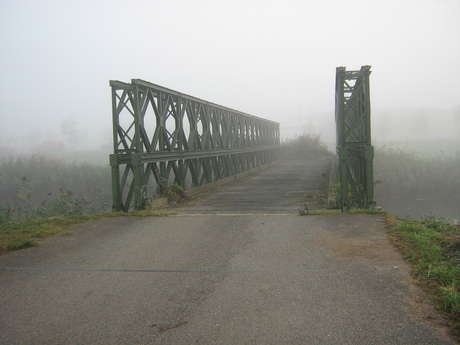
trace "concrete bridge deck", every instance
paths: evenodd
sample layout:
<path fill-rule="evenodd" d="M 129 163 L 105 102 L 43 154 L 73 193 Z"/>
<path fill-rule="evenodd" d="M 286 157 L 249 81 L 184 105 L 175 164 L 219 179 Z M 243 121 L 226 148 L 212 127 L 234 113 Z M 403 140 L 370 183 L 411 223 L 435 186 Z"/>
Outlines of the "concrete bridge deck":
<path fill-rule="evenodd" d="M 408 266 L 387 239 L 384 219 L 378 216 L 341 214 L 300 217 L 297 213 L 307 194 L 320 195 L 324 169 L 297 162 L 298 172 L 287 163 L 220 188 L 185 207 L 175 208 L 179 216 L 159 217 L 127 217 L 100 219 L 74 228 L 74 235 L 44 241 L 40 247 L 23 250 L 0 257 L 0 344 L 303 344 L 452 344 L 446 333 L 431 322 L 443 321 L 426 302 L 422 294 L 412 282 Z M 307 182 L 310 171 L 319 185 Z M 275 199 L 267 202 L 267 193 L 273 193 Z M 255 190 L 240 187 L 247 183 Z M 312 208 L 314 198 L 307 198 Z"/>

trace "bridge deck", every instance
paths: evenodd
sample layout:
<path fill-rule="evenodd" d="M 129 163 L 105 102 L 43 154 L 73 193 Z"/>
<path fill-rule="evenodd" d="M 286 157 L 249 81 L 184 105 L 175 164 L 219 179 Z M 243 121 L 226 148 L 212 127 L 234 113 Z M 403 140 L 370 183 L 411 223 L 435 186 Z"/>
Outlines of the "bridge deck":
<path fill-rule="evenodd" d="M 325 197 L 327 192 L 331 162 L 330 157 L 321 159 L 301 160 L 294 160 L 284 161 L 280 164 L 255 174 L 250 175 L 196 196 L 189 205 L 177 209 L 180 214 L 269 214 L 296 214 L 307 205 L 309 210 L 325 209 Z"/>

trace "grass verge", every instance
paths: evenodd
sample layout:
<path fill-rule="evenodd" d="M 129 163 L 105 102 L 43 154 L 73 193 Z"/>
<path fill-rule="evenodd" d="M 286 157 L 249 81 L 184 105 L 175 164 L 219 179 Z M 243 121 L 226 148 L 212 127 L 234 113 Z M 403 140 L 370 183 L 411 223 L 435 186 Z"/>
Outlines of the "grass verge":
<path fill-rule="evenodd" d="M 416 221 L 400 218 L 390 214 L 386 214 L 389 240 L 398 247 L 407 261 L 411 264 L 413 276 L 433 300 L 441 311 L 446 313 L 453 319 L 455 336 L 460 336 L 460 290 L 459 286 L 460 280 L 460 226 L 452 225 L 435 218 L 427 218 L 422 221 Z"/>
<path fill-rule="evenodd" d="M 460 337 L 460 226 L 450 224 L 442 219 L 428 217 L 421 221 L 412 220 L 398 217 L 380 209 L 353 209 L 348 213 L 359 214 L 377 214 L 386 217 L 389 239 L 400 251 L 405 259 L 412 266 L 412 275 L 416 281 L 433 301 L 440 311 L 452 319 L 453 331 L 456 337 Z M 299 209 L 299 215 L 315 215 L 334 214 L 328 211 L 310 212 Z"/>
<path fill-rule="evenodd" d="M 40 241 L 56 235 L 67 236 L 74 233 L 69 228 L 88 221 L 108 217 L 132 216 L 141 217 L 163 216 L 172 215 L 169 213 L 160 213 L 149 210 L 135 211 L 126 213 L 122 212 L 118 213 L 107 213 L 89 216 L 84 215 L 72 216 L 56 216 L 45 218 L 29 218 L 22 221 L 12 221 L 0 223 L 0 255 L 16 250 L 37 246 Z"/>

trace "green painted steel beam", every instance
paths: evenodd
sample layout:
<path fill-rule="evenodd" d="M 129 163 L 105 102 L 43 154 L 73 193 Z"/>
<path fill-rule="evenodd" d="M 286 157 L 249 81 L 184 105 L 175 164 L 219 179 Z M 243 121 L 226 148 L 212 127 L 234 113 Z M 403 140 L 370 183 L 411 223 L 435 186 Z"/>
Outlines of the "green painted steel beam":
<path fill-rule="evenodd" d="M 112 88 L 112 104 L 114 152 L 110 157 L 112 172 L 113 209 L 126 211 L 133 207 L 139 209 L 144 208 L 147 190 L 162 191 L 169 183 L 177 183 L 183 186 L 194 187 L 217 180 L 266 163 L 278 158 L 280 154 L 280 146 L 279 123 L 250 115 L 138 79 L 133 79 L 131 84 L 115 81 L 109 81 Z"/>
<path fill-rule="evenodd" d="M 156 97 L 160 93 L 168 94 L 174 96 L 178 97 L 183 100 L 187 100 L 209 106 L 213 108 L 222 110 L 243 115 L 248 118 L 253 118 L 262 120 L 262 121 L 279 125 L 279 123 L 277 122 L 265 119 L 236 110 L 220 105 L 186 94 L 152 83 L 139 79 L 132 79 L 131 82 L 133 84 L 128 84 L 118 81 L 110 81 L 110 85 L 112 86 L 112 83 L 117 87 L 124 85 L 135 85 L 143 87 L 150 90 Z"/>
<path fill-rule="evenodd" d="M 336 123 L 336 142 L 340 179 L 340 188 L 341 208 L 343 212 L 348 212 L 352 207 L 371 208 L 375 206 L 373 183 L 373 147 L 371 143 L 371 130 L 370 117 L 371 113 L 369 77 L 371 66 L 362 66 L 359 71 L 346 71 L 346 67 L 336 67 L 336 91 L 335 95 L 336 105 L 335 115 Z"/>

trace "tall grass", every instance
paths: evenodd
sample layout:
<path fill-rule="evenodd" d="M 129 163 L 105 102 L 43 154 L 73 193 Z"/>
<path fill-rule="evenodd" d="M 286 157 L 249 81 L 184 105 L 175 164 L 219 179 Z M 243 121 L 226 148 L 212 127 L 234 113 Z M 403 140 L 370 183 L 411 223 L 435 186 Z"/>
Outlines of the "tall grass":
<path fill-rule="evenodd" d="M 107 166 L 82 163 L 67 163 L 61 160 L 38 155 L 27 157 L 5 157 L 0 160 L 0 220 L 11 219 L 19 220 L 26 217 L 92 213 L 109 209 L 111 188 L 110 168 Z"/>
<path fill-rule="evenodd" d="M 402 196 L 453 195 L 460 195 L 460 153 L 457 152 L 453 155 L 440 154 L 431 158 L 422 158 L 415 153 L 410 151 L 388 147 L 384 147 L 376 150 L 374 164 L 374 176 L 380 195 L 385 196 L 397 195 Z"/>

